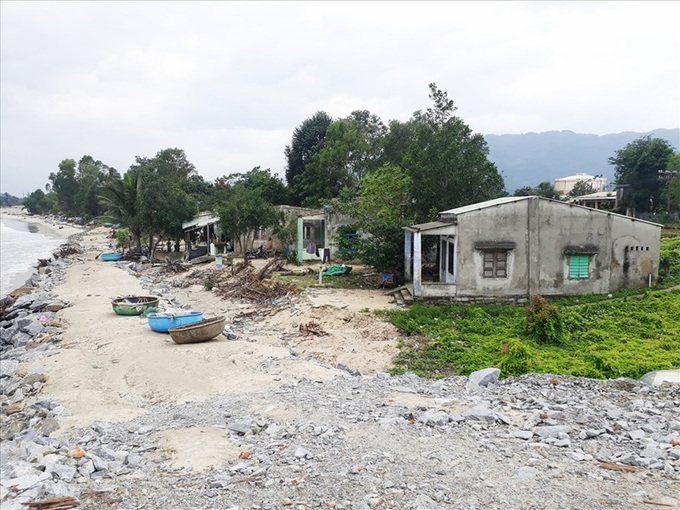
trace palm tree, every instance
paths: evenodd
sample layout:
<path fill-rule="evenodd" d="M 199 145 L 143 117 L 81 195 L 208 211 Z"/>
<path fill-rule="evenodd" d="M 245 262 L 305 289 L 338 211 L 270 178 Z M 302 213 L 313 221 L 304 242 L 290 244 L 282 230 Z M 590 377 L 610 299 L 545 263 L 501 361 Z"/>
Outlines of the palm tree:
<path fill-rule="evenodd" d="M 130 231 L 137 252 L 141 253 L 141 239 L 144 223 L 138 210 L 139 206 L 138 197 L 140 193 L 141 184 L 141 180 L 137 171 L 128 171 L 124 176 L 122 180 L 111 180 L 101 189 L 101 193 L 98 197 L 102 205 L 106 207 L 104 218 L 114 222 L 119 223 Z"/>

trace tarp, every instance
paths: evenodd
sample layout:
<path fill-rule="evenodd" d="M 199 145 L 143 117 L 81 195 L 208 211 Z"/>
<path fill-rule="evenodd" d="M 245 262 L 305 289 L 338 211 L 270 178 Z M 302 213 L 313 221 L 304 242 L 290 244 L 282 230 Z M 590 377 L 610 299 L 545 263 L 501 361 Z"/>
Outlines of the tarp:
<path fill-rule="evenodd" d="M 335 276 L 347 274 L 351 272 L 352 268 L 351 266 L 339 265 L 332 265 L 322 272 L 322 276 Z"/>

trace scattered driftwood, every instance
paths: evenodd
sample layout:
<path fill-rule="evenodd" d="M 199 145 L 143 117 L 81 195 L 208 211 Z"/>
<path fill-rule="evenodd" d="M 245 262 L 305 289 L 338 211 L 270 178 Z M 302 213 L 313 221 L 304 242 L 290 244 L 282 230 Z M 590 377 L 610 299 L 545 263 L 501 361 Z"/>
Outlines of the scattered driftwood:
<path fill-rule="evenodd" d="M 266 304 L 270 305 L 276 300 L 280 299 L 286 295 L 299 293 L 299 289 L 293 284 L 284 283 L 265 279 L 262 270 L 256 272 L 252 266 L 239 265 L 236 270 L 234 277 L 223 277 L 218 280 L 213 282 L 213 288 L 222 297 L 228 299 L 236 299 L 248 301 L 260 304 Z M 269 267 L 275 267 L 274 263 Z"/>
<path fill-rule="evenodd" d="M 634 473 L 636 471 L 634 467 L 626 465 L 617 464 L 608 462 L 602 462 L 597 465 L 601 468 L 609 470 L 617 471 L 621 471 Z"/>
<path fill-rule="evenodd" d="M 166 256 L 161 264 L 162 264 L 160 268 L 163 273 L 179 273 L 188 271 L 190 268 L 178 260 L 172 260 Z"/>
<path fill-rule="evenodd" d="M 273 259 L 267 263 L 257 274 L 257 279 L 262 280 L 266 276 L 268 272 L 275 271 L 282 268 L 285 264 L 285 260 Z"/>
<path fill-rule="evenodd" d="M 190 260 L 189 263 L 193 265 L 196 265 L 210 262 L 214 261 L 215 257 L 211 255 L 205 255 L 197 257 L 196 257 Z"/>
<path fill-rule="evenodd" d="M 306 336 L 310 335 L 321 336 L 328 335 L 328 333 L 324 331 L 318 323 L 311 321 L 306 324 L 299 324 L 299 331 Z"/>
<path fill-rule="evenodd" d="M 53 257 L 56 259 L 65 257 L 71 255 L 81 253 L 81 249 L 76 245 L 63 245 L 59 250 L 52 253 Z"/>
<path fill-rule="evenodd" d="M 79 501 L 71 496 L 64 496 L 32 501 L 24 504 L 30 509 L 45 510 L 67 510 L 79 506 Z"/>

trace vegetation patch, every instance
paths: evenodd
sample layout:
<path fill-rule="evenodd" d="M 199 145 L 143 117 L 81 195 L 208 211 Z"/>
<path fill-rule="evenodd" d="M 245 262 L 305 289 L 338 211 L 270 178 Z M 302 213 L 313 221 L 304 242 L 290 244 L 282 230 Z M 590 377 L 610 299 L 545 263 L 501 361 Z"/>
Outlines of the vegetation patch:
<path fill-rule="evenodd" d="M 449 375 L 467 375 L 473 371 L 493 366 L 501 368 L 503 377 L 531 372 L 563 374 L 596 378 L 640 377 L 651 370 L 680 368 L 680 290 L 649 291 L 636 298 L 628 297 L 575 305 L 566 300 L 551 303 L 536 310 L 530 307 L 476 306 L 457 304 L 443 306 L 416 304 L 405 310 L 381 312 L 406 335 L 392 373 L 413 372 L 424 377 L 443 377 Z M 559 342 L 553 341 L 555 316 L 559 318 L 560 327 Z"/>

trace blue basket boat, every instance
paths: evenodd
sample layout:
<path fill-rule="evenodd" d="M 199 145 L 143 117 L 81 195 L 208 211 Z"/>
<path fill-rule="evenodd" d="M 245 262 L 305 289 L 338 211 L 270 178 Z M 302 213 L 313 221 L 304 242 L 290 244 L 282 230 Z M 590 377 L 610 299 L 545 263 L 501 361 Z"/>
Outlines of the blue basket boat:
<path fill-rule="evenodd" d="M 122 256 L 122 253 L 118 252 L 108 252 L 100 254 L 100 259 L 103 261 L 117 261 L 121 260 Z"/>
<path fill-rule="evenodd" d="M 167 312 L 151 313 L 147 316 L 148 325 L 153 331 L 157 332 L 168 333 L 170 328 L 174 328 L 200 322 L 203 318 L 203 312 L 192 311 L 188 312 L 172 313 Z"/>

